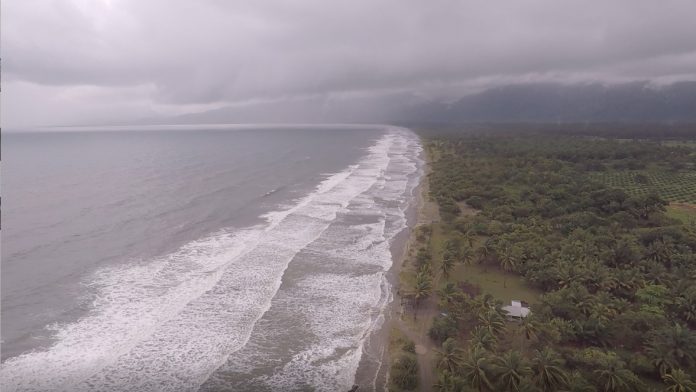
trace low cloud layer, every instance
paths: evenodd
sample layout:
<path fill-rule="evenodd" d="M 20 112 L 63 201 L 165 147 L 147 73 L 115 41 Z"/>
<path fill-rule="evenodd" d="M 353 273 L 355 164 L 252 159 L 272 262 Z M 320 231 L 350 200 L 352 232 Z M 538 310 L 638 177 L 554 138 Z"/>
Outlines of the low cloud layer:
<path fill-rule="evenodd" d="M 356 0 L 346 1 L 300 0 L 289 1 L 69 0 L 56 1 L 22 0 L 2 3 L 2 121 L 4 126 L 58 125 L 136 120 L 147 117 L 194 112 L 242 102 L 400 92 L 408 92 L 433 98 L 458 96 L 489 86 L 530 81 L 590 82 L 617 82 L 648 79 L 658 84 L 681 80 L 696 80 L 696 2 L 689 0 L 626 0 L 589 2 L 584 0 L 522 0 L 504 3 L 455 0 Z"/>

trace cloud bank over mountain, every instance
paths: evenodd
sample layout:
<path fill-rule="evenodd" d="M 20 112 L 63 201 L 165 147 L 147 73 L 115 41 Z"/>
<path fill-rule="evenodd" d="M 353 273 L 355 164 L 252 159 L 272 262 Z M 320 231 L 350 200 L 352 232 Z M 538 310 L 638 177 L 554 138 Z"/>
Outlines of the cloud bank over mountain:
<path fill-rule="evenodd" d="M 137 121 L 143 118 L 162 118 L 232 106 L 267 105 L 284 101 L 286 109 L 299 101 L 341 102 L 347 100 L 380 101 L 378 97 L 404 95 L 436 102 L 450 101 L 501 86 L 525 84 L 617 84 L 644 80 L 657 87 L 679 81 L 696 80 L 695 2 L 687 0 L 622 0 L 607 2 L 524 0 L 507 3 L 444 0 L 424 1 L 379 0 L 327 1 L 316 0 L 268 1 L 99 0 L 43 1 L 29 0 L 3 3 L 2 25 L 3 93 L 2 102 L 3 126 L 20 126 Z"/>

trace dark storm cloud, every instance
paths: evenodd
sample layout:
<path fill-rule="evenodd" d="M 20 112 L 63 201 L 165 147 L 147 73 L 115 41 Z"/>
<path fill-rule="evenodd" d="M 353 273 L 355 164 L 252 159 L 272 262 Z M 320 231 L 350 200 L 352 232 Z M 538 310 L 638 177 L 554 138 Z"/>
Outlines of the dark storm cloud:
<path fill-rule="evenodd" d="M 559 1 L 555 0 L 522 0 L 511 2 L 432 0 L 325 1 L 321 0 L 269 1 L 76 0 L 52 1 L 27 0 L 3 2 L 2 46 L 5 116 L 18 122 L 37 110 L 57 122 L 78 119 L 87 106 L 92 116 L 126 114 L 133 116 L 194 110 L 227 103 L 261 99 L 286 99 L 303 96 L 400 91 L 437 95 L 463 93 L 467 88 L 525 80 L 593 81 L 693 79 L 696 68 L 696 2 L 688 0 Z"/>

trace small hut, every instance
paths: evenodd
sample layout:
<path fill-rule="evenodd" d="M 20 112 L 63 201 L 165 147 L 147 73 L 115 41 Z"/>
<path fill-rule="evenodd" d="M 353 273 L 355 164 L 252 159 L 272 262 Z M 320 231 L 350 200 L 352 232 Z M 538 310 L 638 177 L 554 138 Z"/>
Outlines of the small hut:
<path fill-rule="evenodd" d="M 522 304 L 522 301 L 516 300 L 512 300 L 511 305 L 502 307 L 502 308 L 507 314 L 508 319 L 519 320 L 527 317 L 530 312 L 530 309 Z"/>

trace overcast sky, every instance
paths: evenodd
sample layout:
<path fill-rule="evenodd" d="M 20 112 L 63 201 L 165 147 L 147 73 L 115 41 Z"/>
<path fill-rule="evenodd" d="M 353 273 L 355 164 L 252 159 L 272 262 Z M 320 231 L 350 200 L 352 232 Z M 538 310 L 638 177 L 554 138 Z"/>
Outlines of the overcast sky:
<path fill-rule="evenodd" d="M 351 94 L 376 94 L 405 91 L 432 97 L 450 97 L 497 84 L 547 80 L 564 82 L 649 80 L 659 84 L 679 80 L 696 80 L 696 0 L 525 0 L 501 1 L 429 0 L 297 0 L 279 1 L 185 0 L 6 0 L 2 2 L 2 127 L 96 123 L 196 112 L 237 103 L 315 96 L 330 97 Z"/>

